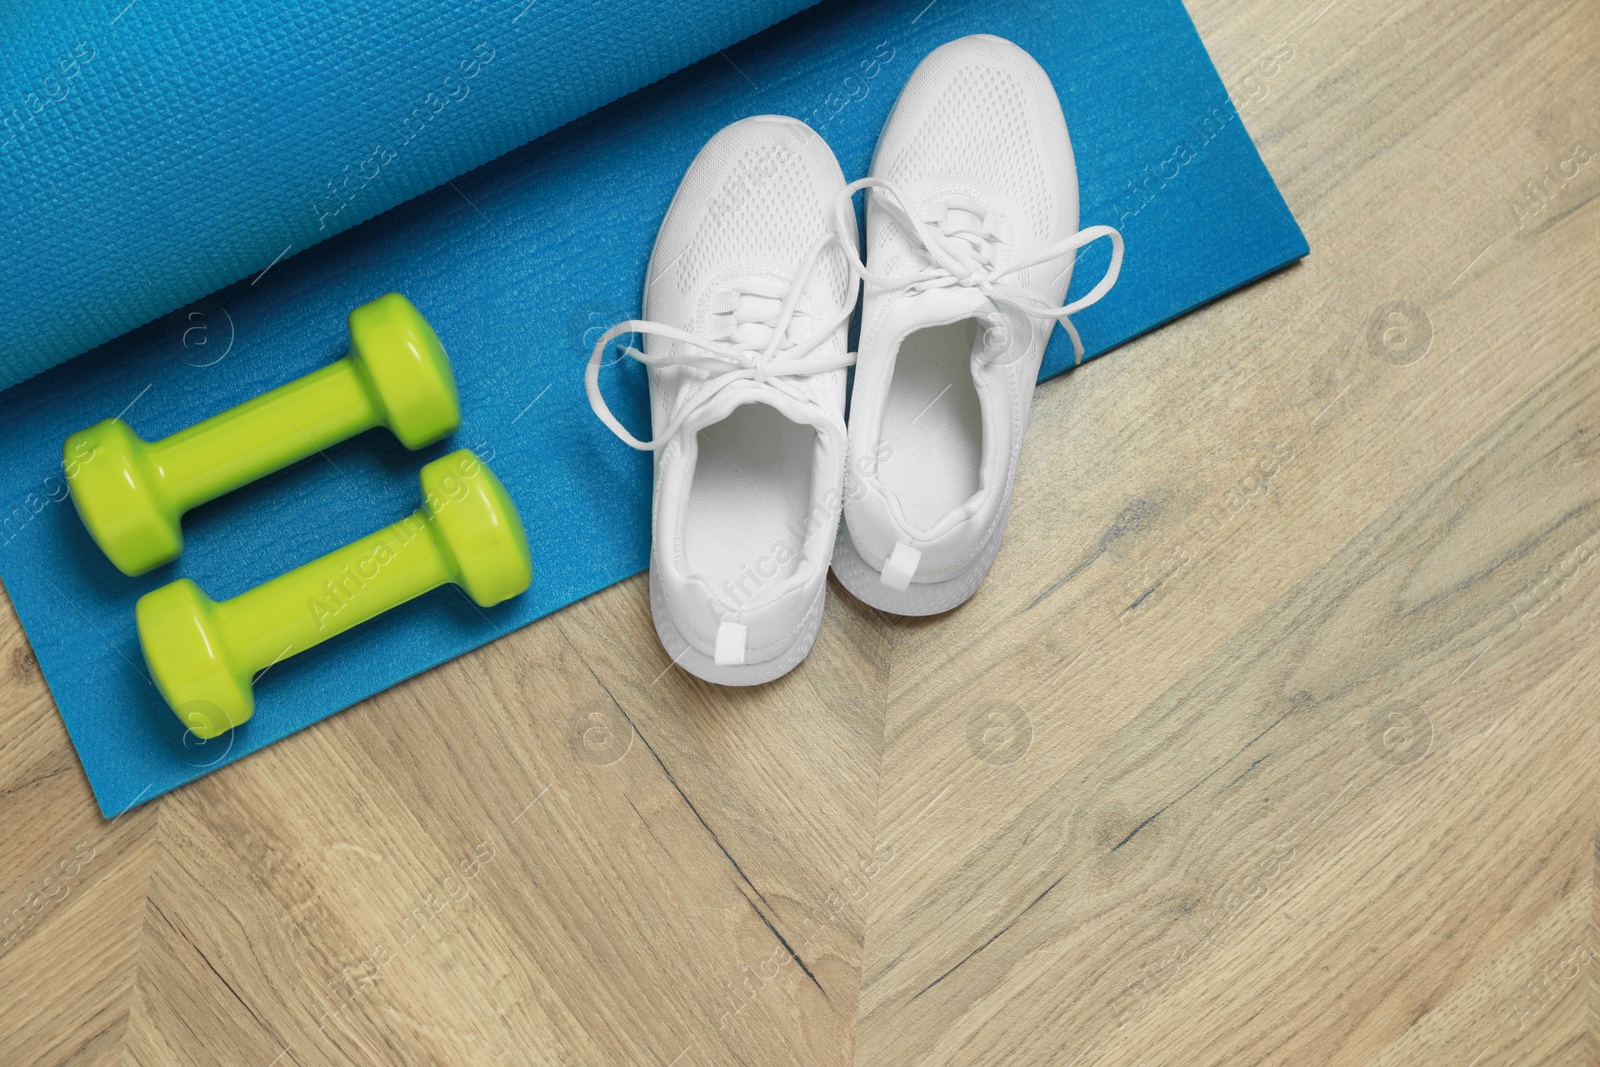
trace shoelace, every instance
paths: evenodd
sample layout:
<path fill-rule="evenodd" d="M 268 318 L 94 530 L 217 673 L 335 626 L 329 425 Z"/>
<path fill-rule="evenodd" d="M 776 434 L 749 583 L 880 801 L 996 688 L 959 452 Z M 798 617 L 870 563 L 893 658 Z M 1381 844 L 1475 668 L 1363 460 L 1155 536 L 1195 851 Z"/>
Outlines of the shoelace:
<path fill-rule="evenodd" d="M 855 352 L 824 356 L 811 354 L 848 321 L 855 308 L 856 282 L 852 275 L 850 297 L 837 317 L 800 340 L 789 337 L 797 319 L 807 324 L 812 316 L 797 310 L 798 302 L 825 249 L 838 242 L 848 264 L 857 262 L 840 233 L 829 233 L 815 242 L 802 261 L 791 286 L 760 280 L 741 283 L 740 288 L 712 294 L 713 337 L 703 337 L 669 325 L 640 319 L 618 323 L 601 336 L 592 350 L 585 377 L 586 391 L 594 413 L 621 441 L 638 450 L 655 451 L 671 440 L 691 413 L 735 382 L 749 380 L 771 386 L 802 402 L 809 401 L 792 378 L 842 369 L 855 363 Z M 633 346 L 623 346 L 624 354 L 649 367 L 685 366 L 711 375 L 697 392 L 686 398 L 666 428 L 654 440 L 642 441 L 634 437 L 609 410 L 599 388 L 599 374 L 605 351 L 614 339 L 632 333 L 647 334 L 682 343 L 655 357 Z"/>
<path fill-rule="evenodd" d="M 877 189 L 889 195 L 876 201 L 904 230 L 918 240 L 931 263 L 913 274 L 894 277 L 875 274 L 854 257 L 848 257 L 852 271 L 866 283 L 880 289 L 912 288 L 918 290 L 954 286 L 975 288 L 996 304 L 1009 305 L 1034 318 L 1059 321 L 1070 336 L 1076 360 L 1081 360 L 1085 352 L 1079 333 L 1068 317 L 1094 304 L 1108 293 L 1119 277 L 1124 251 L 1123 237 L 1112 226 L 1096 225 L 1082 230 L 1028 258 L 998 270 L 992 259 L 997 238 L 986 220 L 982 205 L 957 198 L 947 200 L 943 226 L 938 227 L 913 213 L 903 192 L 886 180 L 870 177 L 857 180 L 841 190 L 835 203 L 835 227 L 840 235 L 857 226 L 852 196 L 862 189 Z M 1016 272 L 1058 259 L 1104 237 L 1112 242 L 1111 261 L 1104 276 L 1084 297 L 1060 307 L 1049 307 L 1023 288 L 1001 281 Z"/>

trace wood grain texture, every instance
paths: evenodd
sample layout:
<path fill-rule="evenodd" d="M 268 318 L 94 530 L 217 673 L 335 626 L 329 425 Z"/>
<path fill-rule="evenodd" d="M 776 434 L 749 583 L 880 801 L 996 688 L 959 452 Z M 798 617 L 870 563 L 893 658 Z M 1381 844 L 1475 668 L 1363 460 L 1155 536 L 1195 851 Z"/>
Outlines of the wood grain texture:
<path fill-rule="evenodd" d="M 1203 0 L 1190 11 L 1314 251 L 1309 260 L 1039 389 L 1005 550 L 976 598 L 939 620 L 891 620 L 833 589 L 817 650 L 798 671 L 755 692 L 712 688 L 671 667 L 653 637 L 643 579 L 626 582 L 111 822 L 101 820 L 14 615 L 0 620 L 0 906 L 0 1064 L 652 1064 L 1448 1065 L 1600 1064 L 1600 723 L 1595 635 L 1600 592 L 1600 16 L 1590 3 Z"/>

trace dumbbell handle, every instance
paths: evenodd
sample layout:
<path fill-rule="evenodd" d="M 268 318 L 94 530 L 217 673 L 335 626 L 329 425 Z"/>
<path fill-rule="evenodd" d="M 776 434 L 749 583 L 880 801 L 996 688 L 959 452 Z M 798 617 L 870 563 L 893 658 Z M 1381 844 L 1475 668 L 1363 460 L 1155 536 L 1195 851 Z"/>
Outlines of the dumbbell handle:
<path fill-rule="evenodd" d="M 177 510 L 184 512 L 380 424 L 381 418 L 353 360 L 348 356 L 150 445 L 151 455 L 162 478 L 162 492 Z"/>
<path fill-rule="evenodd" d="M 428 507 L 424 507 L 403 520 L 216 605 L 219 622 L 239 665 L 255 673 L 451 581 L 454 577 Z"/>

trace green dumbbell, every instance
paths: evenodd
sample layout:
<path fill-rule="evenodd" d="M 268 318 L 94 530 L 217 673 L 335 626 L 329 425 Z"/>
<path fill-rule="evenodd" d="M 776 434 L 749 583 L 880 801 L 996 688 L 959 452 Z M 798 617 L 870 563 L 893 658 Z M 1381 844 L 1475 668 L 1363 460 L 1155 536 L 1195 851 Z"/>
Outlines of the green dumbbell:
<path fill-rule="evenodd" d="M 68 437 L 63 450 L 72 498 L 85 527 L 110 560 L 127 575 L 138 575 L 179 556 L 182 546 L 181 517 L 186 511 L 373 427 L 386 426 L 411 450 L 442 440 L 460 426 L 460 409 L 455 381 L 446 355 L 430 325 L 404 296 L 393 292 L 352 310 L 348 317 L 351 346 L 349 356 L 157 442 L 144 442 L 122 419 L 109 419 Z"/>
<path fill-rule="evenodd" d="M 214 602 L 190 579 L 180 579 L 142 596 L 135 607 L 140 643 L 157 688 L 185 725 L 198 737 L 211 738 L 250 719 L 254 706 L 252 678 L 257 672 L 446 583 L 457 584 L 481 607 L 495 605 L 528 589 L 532 574 L 530 553 L 521 519 L 499 479 L 469 450 L 459 450 L 421 468 L 424 505 L 410 517 L 224 602 Z"/>

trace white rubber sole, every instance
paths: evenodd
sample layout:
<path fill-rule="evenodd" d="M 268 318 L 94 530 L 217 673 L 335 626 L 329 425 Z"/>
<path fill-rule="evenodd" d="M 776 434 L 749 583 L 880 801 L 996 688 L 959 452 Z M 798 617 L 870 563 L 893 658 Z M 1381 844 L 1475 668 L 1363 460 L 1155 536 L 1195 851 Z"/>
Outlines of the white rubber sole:
<path fill-rule="evenodd" d="M 729 686 L 754 686 L 776 680 L 795 668 L 811 651 L 821 627 L 826 593 L 826 581 L 820 585 L 817 595 L 804 616 L 794 642 L 778 656 L 761 662 L 734 666 L 716 664 L 714 658 L 691 646 L 672 621 L 652 570 L 649 583 L 652 618 L 661 645 L 675 664 L 697 677 L 714 684 Z"/>
<path fill-rule="evenodd" d="M 963 572 L 943 581 L 922 583 L 914 580 L 905 591 L 898 591 L 882 584 L 879 572 L 871 567 L 855 549 L 846 523 L 841 524 L 831 566 L 841 585 L 861 602 L 890 614 L 919 617 L 937 615 L 954 609 L 969 600 L 987 576 L 1000 550 L 1005 524 L 1009 516 L 1010 502 L 1009 493 L 1005 513 L 1001 516 L 996 533 Z"/>

